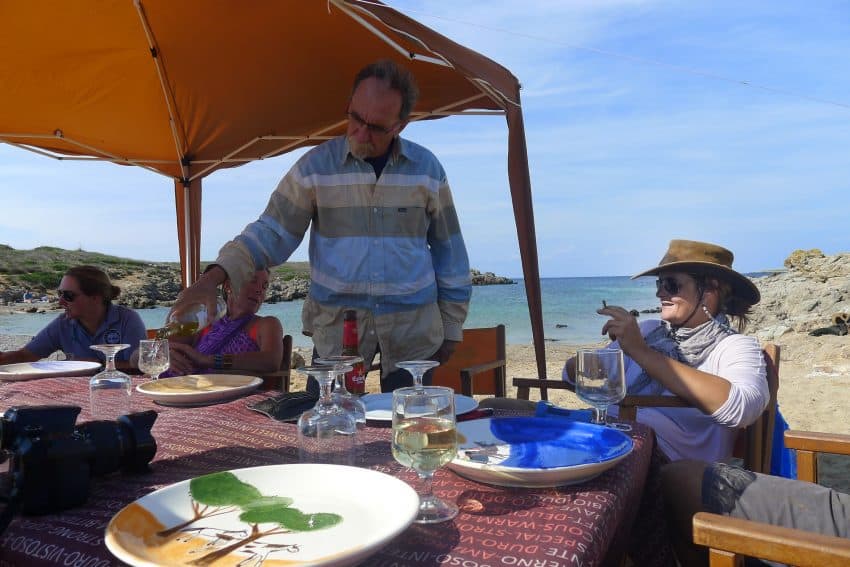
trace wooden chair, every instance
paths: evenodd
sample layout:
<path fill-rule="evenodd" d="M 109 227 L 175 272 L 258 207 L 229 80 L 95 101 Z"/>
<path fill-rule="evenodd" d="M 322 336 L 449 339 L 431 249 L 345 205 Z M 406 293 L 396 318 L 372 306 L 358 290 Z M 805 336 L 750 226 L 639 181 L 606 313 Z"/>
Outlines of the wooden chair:
<path fill-rule="evenodd" d="M 695 543 L 709 547 L 710 566 L 715 567 L 730 567 L 743 565 L 743 557 L 747 556 L 804 567 L 833 567 L 850 565 L 850 540 L 828 536 L 708 513 L 700 512 L 695 515 L 693 521 L 693 535 Z M 850 436 L 787 430 L 784 435 L 786 446 L 797 451 L 797 479 L 817 482 L 817 454 L 822 453 L 850 455 Z"/>
<path fill-rule="evenodd" d="M 480 394 L 490 394 L 500 397 L 506 396 L 506 346 L 504 325 L 498 325 L 494 327 L 463 329 L 463 339 L 448 362 L 435 368 L 432 384 L 451 387 L 456 391 L 468 396 Z"/>
<path fill-rule="evenodd" d="M 279 370 L 272 373 L 259 375 L 263 380 L 262 390 L 272 390 L 285 392 L 289 392 L 291 375 L 292 348 L 293 340 L 292 335 L 286 334 L 282 338 L 283 346 L 282 361 Z"/>

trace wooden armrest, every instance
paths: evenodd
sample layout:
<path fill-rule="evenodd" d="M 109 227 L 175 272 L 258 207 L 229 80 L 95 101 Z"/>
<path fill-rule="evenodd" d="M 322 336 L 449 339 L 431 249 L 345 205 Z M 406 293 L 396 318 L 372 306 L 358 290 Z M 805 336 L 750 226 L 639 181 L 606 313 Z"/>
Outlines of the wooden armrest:
<path fill-rule="evenodd" d="M 803 431 L 793 430 L 788 430 L 784 432 L 785 444 L 787 448 L 817 452 L 845 455 L 850 455 L 850 435 L 833 434 Z"/>
<path fill-rule="evenodd" d="M 496 370 L 496 374 L 495 395 L 501 397 L 506 395 L 505 388 L 505 373 L 506 363 L 504 359 L 496 360 L 460 369 L 461 388 L 464 395 L 472 396 L 474 391 L 473 384 L 473 376 L 489 370 Z"/>
<path fill-rule="evenodd" d="M 828 536 L 713 514 L 701 512 L 693 517 L 693 535 L 695 543 L 711 548 L 710 557 L 712 567 L 735 565 L 735 555 L 745 555 L 800 566 L 822 567 L 847 565 L 850 560 L 850 540 Z"/>
<path fill-rule="evenodd" d="M 483 372 L 489 370 L 506 366 L 506 361 L 503 359 L 499 360 L 496 360 L 476 365 L 461 369 L 461 373 L 466 373 L 470 375 L 478 374 Z"/>
<path fill-rule="evenodd" d="M 628 395 L 617 404 L 622 407 L 693 407 L 690 403 L 676 396 L 648 395 Z"/>
<path fill-rule="evenodd" d="M 517 399 L 529 400 L 530 396 L 530 388 L 541 388 L 564 389 L 575 392 L 575 388 L 572 383 L 562 380 L 530 378 L 513 378 L 513 384 L 517 389 Z M 541 399 L 548 399 L 541 393 Z"/>
<path fill-rule="evenodd" d="M 627 395 L 624 399 L 619 402 L 619 419 L 631 421 L 636 421 L 637 407 L 692 407 L 688 402 L 676 396 L 648 395 Z"/>
<path fill-rule="evenodd" d="M 842 455 L 850 455 L 850 436 L 846 435 L 790 430 L 786 430 L 784 434 L 785 447 L 796 450 L 797 479 L 814 483 L 818 482 L 818 469 L 817 454 L 826 453 Z"/>

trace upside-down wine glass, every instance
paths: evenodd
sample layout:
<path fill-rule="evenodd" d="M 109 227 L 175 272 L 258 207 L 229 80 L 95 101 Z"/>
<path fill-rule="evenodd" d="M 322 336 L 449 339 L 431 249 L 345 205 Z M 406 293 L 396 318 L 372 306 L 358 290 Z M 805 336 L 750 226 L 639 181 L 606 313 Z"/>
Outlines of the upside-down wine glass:
<path fill-rule="evenodd" d="M 419 513 L 414 521 L 418 523 L 435 523 L 453 519 L 459 510 L 455 504 L 437 498 L 432 492 L 432 479 L 436 470 L 448 463 L 457 453 L 457 442 L 454 392 L 451 388 L 434 386 L 420 386 L 420 388 L 410 387 L 396 389 L 393 393 L 392 410 L 392 454 L 396 461 L 415 470 L 423 483 L 420 499 Z"/>
<path fill-rule="evenodd" d="M 132 381 L 128 375 L 116 369 L 115 364 L 115 357 L 118 352 L 131 346 L 127 344 L 99 344 L 89 347 L 104 354 L 106 361 L 104 370 L 92 376 L 89 383 L 90 387 L 90 401 L 92 418 L 100 420 L 115 420 L 120 416 L 130 413 L 131 406 L 130 402 Z"/>
<path fill-rule="evenodd" d="M 170 364 L 169 343 L 167 339 L 148 339 L 139 341 L 139 355 L 138 364 L 139 370 L 149 375 L 151 379 L 157 380 L 161 374 L 169 368 Z"/>
<path fill-rule="evenodd" d="M 363 361 L 363 357 L 350 355 L 320 357 L 315 360 L 316 364 L 324 366 L 329 366 L 334 369 L 335 377 L 335 387 L 332 392 L 332 397 L 333 401 L 354 415 L 356 423 L 359 427 L 365 427 L 366 421 L 366 408 L 364 403 L 360 400 L 358 396 L 348 391 L 345 385 L 345 376 L 353 367 L 356 364 Z"/>
<path fill-rule="evenodd" d="M 439 362 L 432 360 L 412 360 L 408 361 L 403 361 L 396 364 L 397 367 L 407 370 L 413 377 L 413 387 L 418 390 L 423 389 L 423 375 L 430 369 L 439 366 Z"/>
<path fill-rule="evenodd" d="M 580 399 L 594 407 L 594 423 L 603 425 L 607 423 L 607 407 L 617 403 L 625 397 L 625 387 L 623 353 L 620 349 L 578 349 L 576 356 L 576 394 Z"/>
<path fill-rule="evenodd" d="M 320 397 L 313 409 L 304 412 L 298 419 L 298 431 L 299 461 L 305 463 L 353 465 L 355 461 L 357 424 L 354 415 L 333 401 L 331 391 L 336 369 L 329 366 L 308 366 L 297 369 L 299 373 L 310 375 L 317 380 L 320 386 Z M 346 372 L 352 369 L 347 365 L 342 368 Z"/>

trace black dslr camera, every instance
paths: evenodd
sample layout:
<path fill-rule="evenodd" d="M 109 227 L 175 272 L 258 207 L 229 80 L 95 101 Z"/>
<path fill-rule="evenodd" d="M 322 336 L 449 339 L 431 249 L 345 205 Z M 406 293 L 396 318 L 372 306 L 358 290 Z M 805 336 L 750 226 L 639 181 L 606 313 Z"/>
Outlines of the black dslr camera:
<path fill-rule="evenodd" d="M 9 408 L 0 419 L 0 449 L 10 454 L 6 516 L 19 510 L 25 514 L 41 514 L 59 511 L 83 504 L 88 497 L 90 477 L 110 473 L 121 469 L 128 472 L 145 471 L 156 452 L 156 443 L 151 434 L 151 428 L 158 414 L 152 410 L 120 416 L 116 421 L 90 421 L 74 427 L 80 407 L 55 405 L 51 406 L 22 406 Z"/>

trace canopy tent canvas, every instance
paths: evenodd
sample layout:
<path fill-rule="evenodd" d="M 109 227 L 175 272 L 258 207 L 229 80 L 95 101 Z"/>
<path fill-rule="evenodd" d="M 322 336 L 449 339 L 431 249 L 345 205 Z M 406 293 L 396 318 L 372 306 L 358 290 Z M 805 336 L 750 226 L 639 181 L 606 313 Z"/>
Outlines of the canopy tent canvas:
<path fill-rule="evenodd" d="M 215 171 L 317 144 L 346 132 L 345 105 L 355 72 L 369 62 L 388 57 L 406 65 L 415 75 L 421 91 L 412 121 L 457 115 L 491 113 L 505 116 L 508 128 L 508 172 L 539 376 L 545 378 L 546 368 L 538 265 L 526 145 L 518 81 L 508 70 L 381 3 L 370 0 L 288 0 L 252 3 L 197 0 L 111 0 L 80 2 L 35 0 L 27 2 L 0 1 L 0 85 L 0 141 L 59 159 L 95 159 L 142 167 L 173 179 L 183 281 L 186 286 L 199 276 L 202 179 Z"/>

